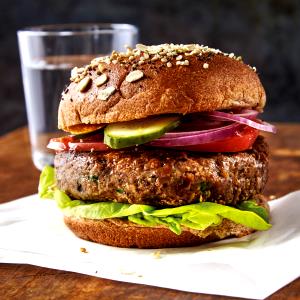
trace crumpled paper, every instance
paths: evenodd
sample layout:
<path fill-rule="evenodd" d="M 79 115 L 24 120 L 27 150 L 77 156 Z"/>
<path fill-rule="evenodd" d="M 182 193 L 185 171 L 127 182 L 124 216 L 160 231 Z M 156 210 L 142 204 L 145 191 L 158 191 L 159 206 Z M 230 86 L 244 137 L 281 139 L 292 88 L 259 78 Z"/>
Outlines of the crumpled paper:
<path fill-rule="evenodd" d="M 300 261 L 299 257 L 300 241 L 300 190 L 280 198 L 270 202 L 273 227 L 268 231 L 255 233 L 249 236 L 238 239 L 230 239 L 196 247 L 153 250 L 125 249 L 101 245 L 79 239 L 70 232 L 63 223 L 62 215 L 53 200 L 40 200 L 37 194 L 0 205 L 0 263 L 24 263 L 62 270 L 71 271 L 114 280 L 150 285 L 192 292 L 258 299 L 265 298 L 298 277 L 300 273 Z"/>

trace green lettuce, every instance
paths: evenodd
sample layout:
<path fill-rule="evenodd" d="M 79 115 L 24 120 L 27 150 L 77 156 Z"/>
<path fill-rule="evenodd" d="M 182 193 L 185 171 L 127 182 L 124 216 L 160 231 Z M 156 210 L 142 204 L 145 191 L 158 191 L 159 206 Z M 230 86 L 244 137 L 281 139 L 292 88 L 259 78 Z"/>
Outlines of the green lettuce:
<path fill-rule="evenodd" d="M 268 222 L 269 218 L 269 214 L 267 210 L 263 207 L 258 205 L 255 201 L 251 200 L 246 200 L 248 201 L 244 201 L 239 204 L 238 207 L 241 210 L 252 211 L 254 212 L 266 221 Z"/>
<path fill-rule="evenodd" d="M 228 219 L 236 223 L 241 224 L 256 230 L 268 230 L 271 226 L 268 222 L 269 215 L 266 209 L 256 204 L 256 202 L 251 200 L 245 201 L 240 204 L 239 208 L 235 208 L 211 202 L 203 202 L 172 208 L 157 209 L 149 205 L 128 204 L 113 202 L 95 202 L 95 203 L 78 200 L 73 200 L 65 193 L 56 187 L 55 176 L 55 170 L 51 167 L 47 166 L 43 170 L 40 177 L 39 188 L 39 196 L 42 198 L 55 199 L 59 208 L 63 211 L 64 215 L 92 219 L 123 218 L 140 225 L 149 226 L 155 226 L 162 225 L 168 227 L 173 233 L 180 234 L 182 231 L 182 226 L 198 230 L 203 230 L 210 226 L 215 226 L 220 224 L 224 218 Z"/>
<path fill-rule="evenodd" d="M 55 172 L 54 168 L 49 166 L 45 166 L 40 176 L 39 184 L 38 189 L 38 193 L 41 198 L 46 198 L 53 199 L 54 193 L 54 191 L 56 187 L 55 176 Z"/>

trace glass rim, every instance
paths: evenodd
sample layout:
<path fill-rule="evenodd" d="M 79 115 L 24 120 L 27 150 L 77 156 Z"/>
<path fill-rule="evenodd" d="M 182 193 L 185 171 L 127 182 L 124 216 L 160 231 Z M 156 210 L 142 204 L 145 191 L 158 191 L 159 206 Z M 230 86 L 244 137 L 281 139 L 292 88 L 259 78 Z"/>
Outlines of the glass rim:
<path fill-rule="evenodd" d="M 125 23 L 71 23 L 67 24 L 57 24 L 45 25 L 31 26 L 20 29 L 17 32 L 18 35 L 41 36 L 70 36 L 74 35 L 97 34 L 111 34 L 120 31 L 131 31 L 135 34 L 139 33 L 138 32 L 138 28 L 134 25 Z"/>

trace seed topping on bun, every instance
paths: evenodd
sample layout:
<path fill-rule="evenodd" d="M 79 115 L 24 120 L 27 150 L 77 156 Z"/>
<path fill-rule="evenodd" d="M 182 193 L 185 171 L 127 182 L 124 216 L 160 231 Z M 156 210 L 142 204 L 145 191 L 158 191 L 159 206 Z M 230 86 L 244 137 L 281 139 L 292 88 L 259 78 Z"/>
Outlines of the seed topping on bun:
<path fill-rule="evenodd" d="M 141 44 L 137 44 L 135 48 L 127 47 L 126 52 L 119 52 L 113 51 L 110 56 L 99 57 L 92 60 L 91 63 L 83 68 L 72 68 L 70 81 L 78 82 L 81 80 L 87 75 L 89 70 L 94 69 L 98 69 L 102 74 L 105 69 L 104 63 L 109 65 L 120 63 L 121 65 L 125 65 L 129 62 L 133 62 L 133 68 L 137 68 L 137 66 L 159 60 L 164 63 L 166 67 L 179 66 L 189 66 L 189 56 L 200 56 L 207 54 L 211 55 L 220 54 L 234 59 L 238 61 L 242 60 L 242 56 L 235 56 L 233 52 L 229 54 L 216 49 L 201 45 L 195 44 L 190 44 L 186 45 L 182 44 L 165 44 L 148 46 Z M 204 68 L 208 64 L 204 64 Z"/>
<path fill-rule="evenodd" d="M 131 72 L 126 76 L 125 80 L 130 83 L 136 81 L 140 79 L 144 76 L 144 73 L 140 70 L 135 70 Z"/>

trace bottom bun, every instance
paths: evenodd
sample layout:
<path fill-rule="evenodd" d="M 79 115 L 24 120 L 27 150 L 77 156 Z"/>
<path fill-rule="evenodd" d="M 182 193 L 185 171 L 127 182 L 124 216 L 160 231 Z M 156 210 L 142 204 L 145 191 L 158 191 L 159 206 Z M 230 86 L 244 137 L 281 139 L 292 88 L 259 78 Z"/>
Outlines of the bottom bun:
<path fill-rule="evenodd" d="M 79 237 L 83 239 L 107 245 L 126 248 L 164 248 L 177 247 L 194 246 L 231 237 L 242 237 L 255 231 L 240 224 L 237 224 L 227 219 L 223 219 L 222 223 L 216 226 L 211 226 L 202 231 L 195 230 L 184 228 L 181 234 L 177 235 L 165 227 L 148 227 L 136 224 L 124 219 L 116 219 L 94 220 L 72 217 L 65 217 L 64 220 L 66 225 Z"/>

